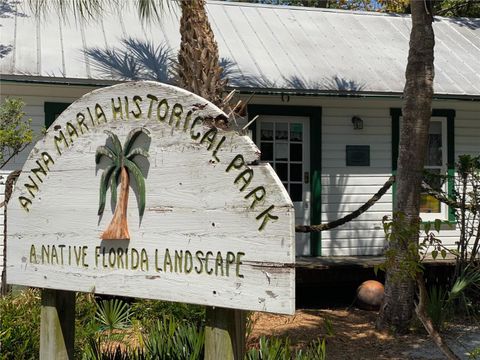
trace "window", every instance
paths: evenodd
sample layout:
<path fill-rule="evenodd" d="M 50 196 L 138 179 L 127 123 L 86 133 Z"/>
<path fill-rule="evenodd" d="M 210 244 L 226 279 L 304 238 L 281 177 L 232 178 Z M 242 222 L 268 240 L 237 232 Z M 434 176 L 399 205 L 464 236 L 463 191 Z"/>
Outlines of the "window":
<path fill-rule="evenodd" d="M 446 146 L 447 142 L 446 135 L 446 118 L 432 118 L 430 125 L 426 160 L 425 165 L 426 174 L 424 180 L 429 185 L 436 190 L 447 192 L 447 183 L 441 176 L 448 175 L 447 166 L 447 152 Z M 420 208 L 421 216 L 424 221 L 429 221 L 437 219 L 447 219 L 447 206 L 431 195 L 422 192 L 421 197 Z"/>
<path fill-rule="evenodd" d="M 261 160 L 269 162 L 275 170 L 283 184 L 291 196 L 292 201 L 303 201 L 304 195 L 303 183 L 304 179 L 304 172 L 308 173 L 304 167 L 304 126 L 303 122 L 296 122 L 285 118 L 281 120 L 278 118 L 270 117 L 271 121 L 259 121 L 259 139 L 261 154 Z"/>
<path fill-rule="evenodd" d="M 433 109 L 432 114 L 429 132 L 427 154 L 425 164 L 425 181 L 434 189 L 441 190 L 452 196 L 454 179 L 454 126 L 455 110 L 447 110 Z M 423 221 L 432 221 L 436 219 L 448 220 L 453 222 L 455 219 L 453 210 L 432 196 L 425 193 L 421 193 L 420 214 Z M 401 119 L 401 109 L 391 109 L 392 123 L 392 173 L 396 174 L 399 142 L 399 130 Z M 395 187 L 394 189 L 394 200 L 395 198 Z"/>
<path fill-rule="evenodd" d="M 44 105 L 45 118 L 45 122 L 44 124 L 46 128 L 49 128 L 50 126 L 55 120 L 70 104 L 70 103 L 45 102 Z"/>

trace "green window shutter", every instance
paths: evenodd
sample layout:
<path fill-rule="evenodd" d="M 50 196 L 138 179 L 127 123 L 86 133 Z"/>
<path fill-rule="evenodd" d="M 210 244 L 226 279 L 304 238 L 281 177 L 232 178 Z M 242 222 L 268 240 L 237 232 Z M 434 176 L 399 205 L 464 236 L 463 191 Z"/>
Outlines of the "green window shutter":
<path fill-rule="evenodd" d="M 44 102 L 44 106 L 45 118 L 45 122 L 44 124 L 45 128 L 49 128 L 50 126 L 55 120 L 70 104 L 71 103 Z"/>

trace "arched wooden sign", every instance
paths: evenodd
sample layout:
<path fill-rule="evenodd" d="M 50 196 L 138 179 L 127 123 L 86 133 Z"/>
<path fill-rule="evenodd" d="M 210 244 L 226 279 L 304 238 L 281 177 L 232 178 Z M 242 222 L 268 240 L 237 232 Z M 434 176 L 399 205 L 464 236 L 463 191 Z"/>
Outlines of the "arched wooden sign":
<path fill-rule="evenodd" d="M 7 255 L 7 278 L 9 283 L 46 288 L 177 301 L 240 309 L 292 314 L 294 310 L 294 213 L 291 200 L 269 164 L 259 163 L 259 151 L 248 137 L 216 127 L 216 120 L 226 117 L 221 110 L 202 98 L 178 88 L 154 82 L 135 82 L 100 89 L 83 96 L 63 112 L 33 149 L 24 167 L 9 204 Z"/>

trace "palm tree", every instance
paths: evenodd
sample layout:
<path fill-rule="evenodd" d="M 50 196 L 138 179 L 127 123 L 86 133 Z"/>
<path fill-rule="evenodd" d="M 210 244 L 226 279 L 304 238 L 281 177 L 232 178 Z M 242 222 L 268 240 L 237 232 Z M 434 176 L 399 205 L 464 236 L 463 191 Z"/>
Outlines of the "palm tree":
<path fill-rule="evenodd" d="M 181 42 L 176 69 L 176 75 L 179 80 L 179 86 L 200 96 L 219 106 L 223 105 L 222 96 L 227 82 L 221 78 L 223 69 L 220 64 L 217 44 L 209 22 L 205 7 L 205 0 L 177 0 L 182 11 L 180 23 Z M 51 10 L 57 12 L 63 17 L 69 12 L 73 12 L 75 16 L 79 16 L 87 18 L 99 16 L 110 5 L 122 4 L 122 1 L 100 0 L 27 0 L 35 14 L 46 13 Z M 161 15 L 165 7 L 169 7 L 170 0 L 135 0 L 135 5 L 142 20 L 154 20 L 161 21 Z"/>
<path fill-rule="evenodd" d="M 130 174 L 134 177 L 138 188 L 139 216 L 143 216 L 145 208 L 145 182 L 143 174 L 135 160 L 136 156 L 148 157 L 148 152 L 144 149 L 140 147 L 133 147 L 135 140 L 143 133 L 149 136 L 149 131 L 144 128 L 137 128 L 130 131 L 125 141 L 123 148 L 117 136 L 110 131 L 106 130 L 105 131 L 113 146 L 99 146 L 96 151 L 95 158 L 96 164 L 99 164 L 102 158 L 106 158 L 110 164 L 104 171 L 101 177 L 100 184 L 100 195 L 98 215 L 102 215 L 105 207 L 107 189 L 110 187 L 112 200 L 116 203 L 113 217 L 109 225 L 101 237 L 104 240 L 130 240 L 128 228 L 127 215 L 128 200 L 130 181 Z M 117 202 L 117 194 L 118 178 L 120 178 L 120 193 Z"/>
<path fill-rule="evenodd" d="M 222 106 L 222 94 L 226 85 L 226 80 L 222 79 L 223 70 L 219 62 L 219 58 L 218 47 L 206 13 L 205 4 L 205 0 L 180 0 L 180 4 L 182 11 L 182 16 L 180 22 L 181 45 L 178 57 L 178 65 L 176 71 L 178 78 L 179 86 L 196 94 L 208 100 L 218 106 Z"/>

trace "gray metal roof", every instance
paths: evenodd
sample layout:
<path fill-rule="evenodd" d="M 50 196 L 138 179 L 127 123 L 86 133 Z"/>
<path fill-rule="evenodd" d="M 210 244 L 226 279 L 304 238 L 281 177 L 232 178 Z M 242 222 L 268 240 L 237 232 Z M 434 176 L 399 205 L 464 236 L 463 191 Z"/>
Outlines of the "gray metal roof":
<path fill-rule="evenodd" d="M 403 91 L 410 27 L 410 17 L 406 15 L 392 15 L 375 13 L 211 1 L 207 5 L 208 14 L 233 86 L 243 88 L 338 92 L 349 91 L 364 93 L 399 93 Z M 166 13 L 160 24 L 142 24 L 138 19 L 136 11 L 128 5 L 120 9 L 112 9 L 99 21 L 87 21 L 71 17 L 65 21 L 55 14 L 40 20 L 33 17 L 26 6 L 16 6 L 14 1 L 10 0 L 0 6 L 0 72 L 3 78 L 51 80 L 51 81 L 84 79 L 85 83 L 95 83 L 99 80 L 120 80 L 118 75 L 101 67 L 93 55 L 87 55 L 87 51 L 117 48 L 117 58 L 123 49 L 130 53 L 149 40 L 156 45 L 164 44 L 176 52 L 180 43 L 178 10 Z M 437 17 L 434 26 L 436 36 L 435 59 L 435 94 L 480 96 L 480 19 L 453 19 Z M 121 42 L 127 38 L 137 40 L 134 45 Z M 139 77 L 149 77 L 148 72 L 139 71 Z M 105 57 L 105 52 L 97 54 Z"/>

